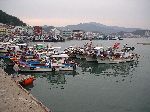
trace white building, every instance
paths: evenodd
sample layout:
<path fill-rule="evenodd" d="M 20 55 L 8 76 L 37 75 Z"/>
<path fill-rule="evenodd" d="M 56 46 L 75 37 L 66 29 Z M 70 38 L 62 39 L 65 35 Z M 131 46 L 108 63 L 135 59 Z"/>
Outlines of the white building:
<path fill-rule="evenodd" d="M 16 26 L 14 29 L 14 33 L 17 34 L 22 34 L 27 31 L 26 30 L 24 27 L 20 26 Z"/>
<path fill-rule="evenodd" d="M 81 39 L 85 36 L 85 32 L 82 30 L 73 30 L 73 38 L 76 39 Z"/>
<path fill-rule="evenodd" d="M 52 32 L 53 37 L 56 37 L 60 35 L 61 33 L 61 31 L 56 28 L 55 28 L 51 30 Z"/>
<path fill-rule="evenodd" d="M 23 26 L 24 30 L 24 33 L 30 36 L 32 36 L 34 34 L 33 29 L 33 27 L 29 26 Z"/>
<path fill-rule="evenodd" d="M 61 34 L 63 37 L 71 37 L 72 35 L 72 31 L 68 29 L 69 30 L 63 30 Z"/>
<path fill-rule="evenodd" d="M 148 31 L 145 31 L 145 35 L 146 37 L 150 37 L 150 30 L 146 30 Z"/>
<path fill-rule="evenodd" d="M 0 35 L 6 35 L 7 31 L 7 29 L 5 25 L 5 24 L 0 23 Z"/>

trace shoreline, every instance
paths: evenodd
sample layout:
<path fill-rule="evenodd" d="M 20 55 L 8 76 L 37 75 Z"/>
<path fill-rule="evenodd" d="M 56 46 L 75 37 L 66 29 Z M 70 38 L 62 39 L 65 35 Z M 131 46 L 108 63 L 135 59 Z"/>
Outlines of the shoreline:
<path fill-rule="evenodd" d="M 3 112 L 30 112 L 28 111 L 35 112 L 51 112 L 50 110 L 39 101 L 29 92 L 25 89 L 18 83 L 9 75 L 1 68 L 0 69 L 0 110 Z"/>

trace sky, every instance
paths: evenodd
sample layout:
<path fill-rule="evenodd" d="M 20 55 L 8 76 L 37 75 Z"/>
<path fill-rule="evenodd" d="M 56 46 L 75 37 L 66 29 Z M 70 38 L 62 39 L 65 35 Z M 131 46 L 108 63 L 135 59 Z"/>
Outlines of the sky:
<path fill-rule="evenodd" d="M 76 24 L 90 22 L 95 22 L 107 25 L 114 26 L 118 26 L 135 28 L 139 28 L 150 29 L 150 0 L 0 0 L 0 10 L 2 10 L 7 13 L 15 16 L 22 20 L 24 22 L 28 24 L 33 26 L 36 25 L 47 25 L 60 26 L 64 26 L 72 24 Z"/>

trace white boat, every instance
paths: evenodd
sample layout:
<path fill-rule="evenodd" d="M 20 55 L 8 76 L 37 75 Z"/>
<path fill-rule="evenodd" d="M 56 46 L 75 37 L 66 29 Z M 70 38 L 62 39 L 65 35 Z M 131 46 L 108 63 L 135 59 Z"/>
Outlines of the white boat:
<path fill-rule="evenodd" d="M 126 62 L 130 62 L 137 61 L 139 57 L 137 56 L 139 55 L 135 54 L 132 53 L 130 57 L 126 58 L 125 59 Z"/>
<path fill-rule="evenodd" d="M 72 71 L 76 69 L 76 66 L 74 62 L 71 62 L 67 59 L 70 57 L 66 54 L 55 54 L 50 57 L 51 59 L 51 63 L 52 71 Z"/>
<path fill-rule="evenodd" d="M 91 62 L 96 62 L 97 60 L 97 58 L 95 56 L 91 55 L 86 55 L 85 57 L 86 61 Z"/>
<path fill-rule="evenodd" d="M 117 57 L 117 58 L 113 56 L 111 57 L 104 57 L 106 58 L 99 56 L 97 56 L 97 59 L 98 63 L 102 64 L 107 63 L 113 64 L 114 63 L 121 63 L 128 62 L 137 61 L 138 59 L 137 55 L 132 53 L 128 53 L 120 52 L 120 54 L 123 54 L 119 56 L 121 57 Z"/>
<path fill-rule="evenodd" d="M 52 70 L 52 68 L 42 68 L 38 67 L 34 68 L 22 67 L 20 65 L 19 70 L 21 72 L 51 72 Z"/>
<path fill-rule="evenodd" d="M 89 51 L 88 50 L 86 56 L 85 54 L 86 61 L 91 62 L 96 62 L 97 60 L 97 53 L 96 52 L 101 49 L 103 49 L 103 47 L 95 47 Z"/>
<path fill-rule="evenodd" d="M 0 53 L 7 53 L 8 52 L 8 48 L 11 44 L 12 43 L 6 42 L 7 43 L 0 42 Z"/>
<path fill-rule="evenodd" d="M 83 48 L 78 48 L 76 51 L 76 58 L 79 59 L 85 59 L 85 55 L 84 57 L 85 53 L 85 52 Z"/>
<path fill-rule="evenodd" d="M 85 59 L 85 56 L 82 54 L 76 54 L 76 58 L 79 59 Z"/>
<path fill-rule="evenodd" d="M 19 62 L 19 71 L 22 72 L 51 72 L 52 70 L 51 65 L 50 67 L 49 62 L 47 63 L 43 63 L 36 61 L 32 61 L 28 62 Z"/>
<path fill-rule="evenodd" d="M 8 51 L 6 48 L 2 47 L 0 47 L 0 53 L 7 53 Z"/>
<path fill-rule="evenodd" d="M 104 59 L 106 58 L 97 57 L 97 62 L 100 64 L 113 64 L 126 62 L 126 60 L 118 58 L 119 59 L 110 59 L 108 58 Z"/>
<path fill-rule="evenodd" d="M 69 66 L 68 64 L 68 66 L 63 64 L 61 65 L 56 65 L 52 67 L 52 71 L 73 71 L 74 70 L 73 66 Z"/>

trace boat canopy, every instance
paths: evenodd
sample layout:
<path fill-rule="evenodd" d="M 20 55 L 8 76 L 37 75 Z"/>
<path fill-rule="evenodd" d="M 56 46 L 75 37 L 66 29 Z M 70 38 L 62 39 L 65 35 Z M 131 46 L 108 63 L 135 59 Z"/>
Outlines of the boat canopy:
<path fill-rule="evenodd" d="M 33 47 L 32 46 L 28 46 L 29 49 L 33 49 Z"/>
<path fill-rule="evenodd" d="M 84 49 L 80 49 L 80 51 L 84 52 Z"/>
<path fill-rule="evenodd" d="M 16 44 L 19 46 L 27 46 L 27 44 L 25 43 L 21 43 L 23 44 Z"/>
<path fill-rule="evenodd" d="M 103 49 L 103 47 L 96 47 L 93 49 L 100 50 L 98 49 Z"/>
<path fill-rule="evenodd" d="M 115 54 L 124 54 L 124 52 L 118 51 L 116 51 Z"/>
<path fill-rule="evenodd" d="M 68 58 L 69 56 L 66 54 L 59 54 L 58 55 L 54 55 L 50 56 L 55 58 L 56 57 Z"/>
<path fill-rule="evenodd" d="M 5 48 L 0 46 L 0 50 L 4 50 Z"/>
<path fill-rule="evenodd" d="M 60 49 L 62 47 L 51 47 L 54 49 Z"/>
<path fill-rule="evenodd" d="M 5 42 L 7 43 L 1 43 L 4 45 L 10 45 L 12 43 L 9 42 Z"/>
<path fill-rule="evenodd" d="M 15 51 L 21 51 L 19 47 L 20 46 L 14 46 L 16 45 L 12 46 L 8 46 L 11 48 L 15 48 Z"/>
<path fill-rule="evenodd" d="M 69 48 L 76 48 L 78 46 L 75 45 L 73 46 L 69 46 Z"/>
<path fill-rule="evenodd" d="M 38 45 L 41 46 L 45 46 L 42 44 L 35 44 L 38 46 Z"/>

